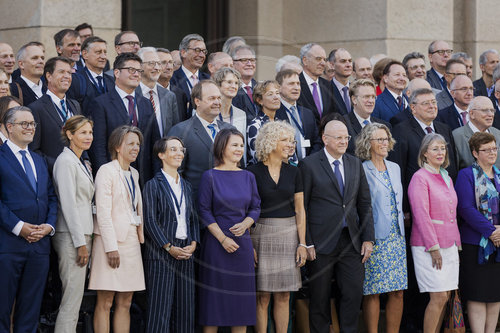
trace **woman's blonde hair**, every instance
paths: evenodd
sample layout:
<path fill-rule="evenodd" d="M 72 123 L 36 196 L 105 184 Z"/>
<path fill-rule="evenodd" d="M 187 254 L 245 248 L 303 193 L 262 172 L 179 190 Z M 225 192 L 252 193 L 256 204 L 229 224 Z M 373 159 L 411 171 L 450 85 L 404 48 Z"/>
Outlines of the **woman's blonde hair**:
<path fill-rule="evenodd" d="M 256 156 L 258 160 L 264 162 L 268 160 L 269 156 L 274 149 L 276 149 L 278 143 L 283 136 L 289 136 L 293 138 L 295 137 L 295 129 L 288 123 L 284 121 L 272 121 L 264 124 L 260 129 L 256 138 L 255 144 Z"/>

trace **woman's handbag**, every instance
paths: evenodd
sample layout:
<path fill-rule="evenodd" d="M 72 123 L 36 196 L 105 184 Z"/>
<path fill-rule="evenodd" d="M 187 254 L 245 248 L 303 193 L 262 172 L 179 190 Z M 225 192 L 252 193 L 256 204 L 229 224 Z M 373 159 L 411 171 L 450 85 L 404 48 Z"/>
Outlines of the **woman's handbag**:
<path fill-rule="evenodd" d="M 447 305 L 446 312 L 444 319 L 444 333 L 465 333 L 465 328 L 464 319 L 461 302 L 458 289 L 452 291 Z"/>

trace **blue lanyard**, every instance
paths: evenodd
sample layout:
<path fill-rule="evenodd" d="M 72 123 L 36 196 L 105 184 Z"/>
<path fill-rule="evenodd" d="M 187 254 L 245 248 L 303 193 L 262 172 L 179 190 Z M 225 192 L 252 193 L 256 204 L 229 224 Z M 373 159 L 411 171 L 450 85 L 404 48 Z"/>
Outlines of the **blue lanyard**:
<path fill-rule="evenodd" d="M 66 107 L 67 111 L 65 116 L 65 114 L 54 102 L 51 98 L 53 104 L 61 118 L 63 123 L 65 123 L 66 120 L 69 119 L 71 114 L 70 115 L 71 109 L 70 111 L 69 103 L 66 103 L 67 106 Z"/>
<path fill-rule="evenodd" d="M 130 184 L 126 177 L 125 176 L 125 180 L 127 184 L 129 191 L 131 195 L 132 201 L 132 207 L 134 212 L 136 211 L 135 204 L 135 184 L 133 179 L 132 174 L 130 174 L 130 178 L 132 186 Z"/>
<path fill-rule="evenodd" d="M 106 90 L 104 80 L 104 76 L 102 76 L 102 87 L 103 89 L 101 90 L 98 84 L 86 66 L 84 69 L 92 83 L 96 88 L 97 89 L 99 94 L 102 94 L 106 92 Z"/>
<path fill-rule="evenodd" d="M 233 107 L 231 104 L 230 111 L 230 123 L 232 126 L 233 122 Z M 219 117 L 220 121 L 224 122 L 223 118 L 221 113 L 219 113 Z"/>
<path fill-rule="evenodd" d="M 301 134 L 303 137 L 305 136 L 304 131 L 302 127 L 294 116 L 292 112 L 287 108 L 285 106 L 285 108 L 287 112 L 290 116 L 292 120 L 299 130 Z M 299 117 L 301 117 L 301 113 L 298 107 L 296 107 L 299 115 Z"/>
<path fill-rule="evenodd" d="M 167 187 L 168 191 L 172 198 L 176 207 L 179 217 L 181 214 L 181 207 L 183 202 L 184 196 L 184 187 L 182 182 L 182 178 L 179 177 L 181 188 L 181 195 L 180 202 L 177 198 L 167 179 L 166 178 Z"/>

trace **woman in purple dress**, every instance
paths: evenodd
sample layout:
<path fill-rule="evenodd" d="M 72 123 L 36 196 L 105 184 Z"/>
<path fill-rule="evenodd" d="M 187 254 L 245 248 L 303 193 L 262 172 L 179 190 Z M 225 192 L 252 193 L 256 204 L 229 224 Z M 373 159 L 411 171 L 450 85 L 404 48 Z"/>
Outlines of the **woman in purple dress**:
<path fill-rule="evenodd" d="M 198 323 L 204 327 L 203 333 L 217 332 L 218 326 L 230 326 L 232 333 L 246 332 L 246 326 L 256 325 L 256 294 L 253 249 L 249 231 L 250 226 L 260 217 L 260 201 L 254 175 L 237 167 L 244 153 L 243 135 L 235 129 L 222 129 L 214 140 L 214 152 L 215 168 L 207 171 L 203 174 L 200 184 L 198 196 L 200 221 L 207 229 L 202 239 L 199 268 L 199 300 Z"/>

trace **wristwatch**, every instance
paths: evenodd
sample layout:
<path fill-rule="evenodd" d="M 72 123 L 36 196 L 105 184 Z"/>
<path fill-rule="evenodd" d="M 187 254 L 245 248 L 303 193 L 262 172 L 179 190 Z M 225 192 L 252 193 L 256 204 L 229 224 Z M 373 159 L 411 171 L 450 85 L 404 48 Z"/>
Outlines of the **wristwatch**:
<path fill-rule="evenodd" d="M 165 246 L 165 250 L 168 252 L 171 250 L 172 246 L 171 244 L 168 244 L 166 248 Z"/>

